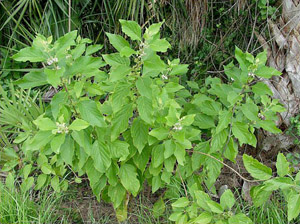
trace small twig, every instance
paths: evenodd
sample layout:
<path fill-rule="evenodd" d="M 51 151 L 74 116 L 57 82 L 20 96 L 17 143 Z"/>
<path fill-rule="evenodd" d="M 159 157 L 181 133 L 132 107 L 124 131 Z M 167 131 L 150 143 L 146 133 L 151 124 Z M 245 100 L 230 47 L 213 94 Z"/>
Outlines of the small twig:
<path fill-rule="evenodd" d="M 8 176 L 6 174 L 2 173 L 0 173 L 0 176 L 6 178 Z"/>
<path fill-rule="evenodd" d="M 68 94 L 68 97 L 74 110 L 77 115 L 78 113 L 74 105 L 72 98 L 70 97 L 68 89 L 65 83 L 63 83 L 64 88 Z"/>
<path fill-rule="evenodd" d="M 225 163 L 218 159 L 213 156 L 206 153 L 201 152 L 192 150 L 185 150 L 188 152 L 196 153 L 204 155 L 213 159 L 217 161 L 225 166 L 231 170 L 235 173 L 242 179 L 247 182 L 253 183 L 256 182 L 261 182 L 266 180 L 250 180 L 244 177 L 238 172 L 234 169 Z"/>
<path fill-rule="evenodd" d="M 178 169 L 178 173 L 182 183 L 185 193 L 185 194 L 188 199 L 188 195 L 186 187 L 180 172 Z"/>
<path fill-rule="evenodd" d="M 71 30 L 71 0 L 69 0 L 68 11 L 68 32 L 72 31 Z"/>

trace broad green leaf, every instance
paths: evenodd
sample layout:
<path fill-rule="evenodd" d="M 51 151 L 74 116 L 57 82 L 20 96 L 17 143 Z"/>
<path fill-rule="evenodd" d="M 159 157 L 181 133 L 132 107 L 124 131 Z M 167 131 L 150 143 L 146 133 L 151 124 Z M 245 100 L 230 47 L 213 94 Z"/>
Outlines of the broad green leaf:
<path fill-rule="evenodd" d="M 187 64 L 181 64 L 173 66 L 172 67 L 172 71 L 170 73 L 171 76 L 178 75 L 182 75 L 186 74 L 188 70 L 188 66 L 190 65 Z"/>
<path fill-rule="evenodd" d="M 33 138 L 30 143 L 31 144 L 24 146 L 26 147 L 26 151 L 35 151 L 39 150 L 50 142 L 54 136 L 51 131 L 39 131 Z"/>
<path fill-rule="evenodd" d="M 30 174 L 32 169 L 32 165 L 30 164 L 28 164 L 24 166 L 22 170 L 24 179 L 27 179 L 29 175 Z"/>
<path fill-rule="evenodd" d="M 256 104 L 255 104 L 251 101 L 247 101 L 247 103 L 242 105 L 241 109 L 242 109 L 243 114 L 251 121 L 257 121 L 258 119 L 258 108 Z"/>
<path fill-rule="evenodd" d="M 125 47 L 121 50 L 120 55 L 121 57 L 125 57 L 124 56 L 128 58 L 132 55 L 135 54 L 136 54 L 138 53 L 131 48 L 129 47 Z"/>
<path fill-rule="evenodd" d="M 91 187 L 94 194 L 97 198 L 97 200 L 100 200 L 100 196 L 101 192 L 106 185 L 107 187 L 107 180 L 106 176 L 102 174 L 98 171 L 95 169 L 94 162 L 91 160 L 93 159 L 89 159 L 86 164 L 85 168 L 90 184 Z"/>
<path fill-rule="evenodd" d="M 253 224 L 253 223 L 250 218 L 248 218 L 245 214 L 239 213 L 229 218 L 228 221 L 229 224 Z"/>
<path fill-rule="evenodd" d="M 40 174 L 37 179 L 35 187 L 35 190 L 38 190 L 42 188 L 45 184 L 47 180 L 47 177 L 49 177 L 45 174 Z"/>
<path fill-rule="evenodd" d="M 45 73 L 41 71 L 34 71 L 27 73 L 24 77 L 14 82 L 14 84 L 18 85 L 19 86 L 24 89 L 27 89 L 39 86 L 45 85 L 49 82 L 47 82 L 47 77 Z"/>
<path fill-rule="evenodd" d="M 156 52 L 166 52 L 171 46 L 169 42 L 164 38 L 165 39 L 156 39 L 150 42 L 150 45 L 149 45 L 152 50 Z"/>
<path fill-rule="evenodd" d="M 59 134 L 57 135 L 51 140 L 50 145 L 53 152 L 58 154 L 60 151 L 60 149 L 65 140 L 65 134 Z"/>
<path fill-rule="evenodd" d="M 66 103 L 68 98 L 68 94 L 65 92 L 61 91 L 56 94 L 55 94 L 50 103 L 51 107 L 52 114 L 55 120 L 56 120 L 60 110 L 61 106 L 65 104 Z"/>
<path fill-rule="evenodd" d="M 153 216 L 156 218 L 158 218 L 164 214 L 165 210 L 165 203 L 162 198 L 161 196 L 154 204 L 153 207 Z"/>
<path fill-rule="evenodd" d="M 298 217 L 300 212 L 300 194 L 298 193 L 296 194 L 292 192 L 288 195 L 287 203 L 288 201 L 288 221 L 290 221 Z"/>
<path fill-rule="evenodd" d="M 47 78 L 47 82 L 51 85 L 56 88 L 61 84 L 61 78 L 64 72 L 64 68 L 58 69 L 51 69 L 45 68 L 44 71 L 45 75 L 46 73 Z"/>
<path fill-rule="evenodd" d="M 109 149 L 108 146 L 99 141 L 95 141 L 93 144 L 91 152 L 91 158 L 93 159 L 94 163 L 94 168 L 98 171 L 102 173 L 106 173 L 111 164 L 111 154 Z"/>
<path fill-rule="evenodd" d="M 137 22 L 133 21 L 128 21 L 120 19 L 119 21 L 120 21 L 122 27 L 122 31 L 127 35 L 133 40 L 137 40 L 141 41 L 141 28 Z"/>
<path fill-rule="evenodd" d="M 175 156 L 178 162 L 178 164 L 182 165 L 183 166 L 184 166 L 185 160 L 186 151 L 185 150 L 185 146 L 184 148 L 181 144 L 177 143 L 176 142 L 176 147 L 174 153 Z"/>
<path fill-rule="evenodd" d="M 264 165 L 257 160 L 245 154 L 244 153 L 243 158 L 244 165 L 246 169 L 251 175 L 253 177 L 260 180 L 266 180 L 271 178 L 272 176 L 272 169 Z"/>
<path fill-rule="evenodd" d="M 157 174 L 154 175 L 157 175 L 153 177 L 152 180 L 151 185 L 152 183 L 152 193 L 154 193 L 159 189 L 162 187 L 162 182 L 160 176 L 161 175 L 158 175 L 160 171 L 157 171 Z"/>
<path fill-rule="evenodd" d="M 221 173 L 221 170 L 223 166 L 221 163 L 212 158 L 206 157 L 205 166 L 204 165 L 206 172 L 207 170 L 207 177 L 205 181 L 206 186 L 209 188 L 213 187 L 217 179 Z M 216 154 L 213 154 L 213 156 L 222 161 L 222 159 L 220 155 L 220 153 Z"/>
<path fill-rule="evenodd" d="M 213 217 L 211 214 L 212 213 L 206 212 L 202 212 L 199 216 L 192 220 L 194 221 L 191 223 L 200 224 L 210 224 Z"/>
<path fill-rule="evenodd" d="M 277 172 L 280 177 L 283 177 L 289 173 L 289 163 L 286 158 L 282 153 L 279 153 L 277 156 L 277 160 L 276 164 Z"/>
<path fill-rule="evenodd" d="M 166 64 L 161 60 L 159 56 L 154 53 L 149 53 L 146 58 L 143 59 L 144 64 L 143 69 L 143 76 L 149 76 L 154 77 L 158 76 L 161 72 L 165 70 L 166 66 Z"/>
<path fill-rule="evenodd" d="M 108 195 L 113 203 L 114 207 L 114 208 L 118 208 L 121 204 L 125 198 L 126 194 L 126 190 L 124 188 L 121 184 L 117 184 L 116 186 L 109 186 L 108 189 Z"/>
<path fill-rule="evenodd" d="M 54 49 L 56 49 L 57 54 L 63 53 L 66 50 L 71 46 L 75 45 L 75 39 L 77 35 L 77 31 L 75 30 L 76 31 L 72 31 L 59 38 L 54 44 Z"/>
<path fill-rule="evenodd" d="M 164 155 L 165 159 L 166 159 L 173 155 L 175 151 L 176 147 L 176 145 L 174 141 L 172 140 L 168 140 L 164 142 L 165 148 Z"/>
<path fill-rule="evenodd" d="M 84 43 L 80 43 L 82 44 L 78 44 L 75 48 L 71 50 L 71 54 L 73 59 L 76 59 L 83 55 L 83 52 L 84 54 L 86 48 L 86 44 Z"/>
<path fill-rule="evenodd" d="M 41 170 L 44 174 L 48 175 L 52 173 L 53 171 L 51 165 L 46 162 L 47 163 L 42 164 L 41 166 Z"/>
<path fill-rule="evenodd" d="M 77 58 L 73 64 L 69 68 L 65 73 L 65 76 L 71 77 L 75 75 L 79 75 L 84 74 L 89 76 L 93 76 L 99 72 L 99 68 L 100 68 L 106 65 L 106 63 L 99 57 L 86 56 L 82 56 L 78 58 Z"/>
<path fill-rule="evenodd" d="M 255 63 L 259 65 L 265 65 L 267 61 L 267 52 L 265 49 L 262 53 L 261 51 L 259 54 L 258 53 L 255 59 Z"/>
<path fill-rule="evenodd" d="M 161 180 L 166 183 L 169 184 L 170 184 L 172 175 L 173 175 L 172 172 L 169 172 L 165 169 L 162 174 L 161 176 Z"/>
<path fill-rule="evenodd" d="M 113 161 L 111 165 L 105 173 L 105 175 L 106 175 L 108 179 L 108 183 L 112 186 L 116 186 L 119 182 L 118 176 L 117 175 L 119 172 L 119 167 L 117 163 Z M 111 156 L 112 155 L 115 153 L 111 152 Z M 128 148 L 127 150 L 128 154 L 129 154 Z M 126 155 L 125 158 L 127 157 Z M 112 157 L 113 159 L 113 156 Z"/>
<path fill-rule="evenodd" d="M 253 147 L 257 147 L 256 146 L 257 141 L 255 135 L 250 132 L 248 128 L 248 125 L 245 123 L 238 122 L 234 122 L 232 126 L 232 130 L 233 134 L 239 141 L 240 145 L 245 144 L 249 144 L 253 146 Z"/>
<path fill-rule="evenodd" d="M 232 105 L 236 104 L 237 102 L 242 100 L 242 95 L 241 95 L 234 91 L 230 91 L 227 97 L 227 101 Z"/>
<path fill-rule="evenodd" d="M 225 129 L 223 130 L 222 131 L 218 133 L 213 135 L 212 137 L 211 144 L 211 152 L 217 152 L 217 151 L 221 152 L 225 143 L 226 143 L 228 135 L 228 130 Z"/>
<path fill-rule="evenodd" d="M 114 48 L 120 52 L 121 52 L 121 50 L 125 47 L 130 47 L 129 43 L 125 40 L 122 36 L 115 34 L 106 33 L 106 34 L 108 37 L 110 42 L 113 46 Z"/>
<path fill-rule="evenodd" d="M 235 57 L 238 62 L 239 62 L 240 68 L 244 71 L 248 71 L 248 65 L 251 63 L 247 62 L 247 61 L 245 57 L 245 54 L 242 50 L 237 47 L 235 47 Z"/>
<path fill-rule="evenodd" d="M 130 86 L 128 83 L 118 82 L 116 85 L 112 95 L 111 94 L 111 99 L 112 109 L 114 113 L 119 111 L 125 103 L 124 100 L 125 96 L 126 98 L 130 93 Z"/>
<path fill-rule="evenodd" d="M 277 127 L 275 121 L 271 120 L 259 120 L 257 123 L 259 126 L 268 131 L 272 133 L 281 133 L 282 131 L 278 128 Z"/>
<path fill-rule="evenodd" d="M 274 191 L 279 189 L 284 190 L 291 189 L 295 187 L 293 180 L 289 177 L 277 177 L 272 179 L 271 179 L 264 182 L 265 187 L 264 190 L 267 191 Z"/>
<path fill-rule="evenodd" d="M 20 187 L 23 193 L 27 192 L 32 187 L 34 183 L 34 177 L 30 177 L 26 179 L 25 179 L 21 185 Z"/>
<path fill-rule="evenodd" d="M 169 220 L 173 221 L 177 223 L 177 222 L 183 214 L 182 211 L 178 211 L 180 212 L 175 212 L 170 215 Z"/>
<path fill-rule="evenodd" d="M 163 165 L 164 157 L 164 145 L 162 144 L 160 144 L 158 145 L 154 147 L 153 146 L 152 153 L 152 158 L 151 156 L 152 163 L 154 168 L 158 168 L 162 163 Z"/>
<path fill-rule="evenodd" d="M 119 53 L 115 53 L 111 54 L 103 55 L 102 56 L 106 63 L 110 65 L 111 66 L 125 65 L 128 66 L 130 65 L 130 61 L 129 58 L 125 57 L 121 57 Z"/>
<path fill-rule="evenodd" d="M 206 156 L 196 152 L 200 151 L 206 153 L 209 151 L 210 147 L 209 141 L 205 141 L 207 142 L 203 142 L 199 143 L 195 148 L 194 146 L 194 152 L 192 156 L 192 168 L 194 171 L 200 169 L 201 166 L 204 165 L 206 158 Z"/>
<path fill-rule="evenodd" d="M 204 192 L 199 190 L 197 190 L 196 192 L 195 190 L 195 195 L 197 202 L 197 203 L 200 207 L 201 208 L 205 210 L 206 211 L 211 212 L 211 209 L 208 207 L 207 202 L 211 200 L 209 196 Z"/>
<path fill-rule="evenodd" d="M 143 122 L 140 118 L 135 118 L 131 127 L 131 134 L 133 141 L 134 146 L 138 149 L 139 153 L 141 153 L 148 140 L 148 136 L 149 126 Z"/>
<path fill-rule="evenodd" d="M 120 133 L 124 132 L 127 128 L 128 126 L 129 118 L 132 117 L 133 113 L 133 105 L 132 103 L 124 105 L 113 117 L 112 120 L 111 137 L 111 141 L 113 141 L 117 139 L 119 137 Z"/>
<path fill-rule="evenodd" d="M 216 130 L 216 134 L 227 128 L 230 123 L 232 117 L 232 113 L 231 111 L 223 110 L 224 111 L 220 111 L 219 116 L 219 120 Z"/>
<path fill-rule="evenodd" d="M 145 146 L 141 153 L 136 153 L 134 157 L 133 158 L 134 163 L 139 170 L 143 173 L 147 165 L 150 158 L 152 148 L 151 148 L 147 146 Z"/>
<path fill-rule="evenodd" d="M 227 189 L 221 196 L 220 201 L 220 203 L 223 208 L 223 209 L 230 210 L 233 206 L 235 203 L 235 199 L 233 193 L 232 194 L 231 190 Z"/>
<path fill-rule="evenodd" d="M 173 82 L 168 82 L 170 83 L 167 83 L 165 87 L 168 93 L 173 93 L 178 91 L 184 88 L 184 87 L 177 83 Z"/>
<path fill-rule="evenodd" d="M 259 68 L 254 72 L 255 74 L 256 75 L 260 77 L 269 79 L 270 78 L 273 76 L 280 76 L 281 74 L 281 72 L 280 72 L 274 68 L 265 66 Z"/>
<path fill-rule="evenodd" d="M 151 130 L 149 134 L 150 135 L 158 139 L 158 140 L 162 140 L 166 139 L 169 135 L 170 131 L 166 128 L 162 127 L 158 128 L 156 128 Z"/>
<path fill-rule="evenodd" d="M 181 118 L 180 121 L 181 125 L 185 126 L 189 126 L 194 122 L 195 114 L 190 114 L 188 115 L 187 115 Z"/>
<path fill-rule="evenodd" d="M 64 162 L 70 165 L 72 165 L 73 158 L 75 150 L 74 144 L 74 140 L 72 139 L 70 135 L 67 135 L 65 139 L 65 141 L 61 147 L 60 154 Z"/>
<path fill-rule="evenodd" d="M 87 56 L 91 55 L 95 53 L 103 48 L 103 45 L 99 44 L 95 44 L 97 45 L 91 45 L 86 48 L 86 52 L 85 55 Z"/>
<path fill-rule="evenodd" d="M 138 111 L 140 116 L 146 123 L 151 124 L 153 123 L 153 110 L 152 101 L 146 97 L 142 96 L 140 97 L 139 97 L 137 101 L 137 105 Z"/>
<path fill-rule="evenodd" d="M 78 119 L 75 119 L 69 127 L 69 130 L 73 130 L 78 131 L 85 129 L 90 125 L 89 123 L 81 119 L 77 118 Z"/>
<path fill-rule="evenodd" d="M 257 83 L 251 87 L 253 92 L 254 93 L 260 96 L 268 94 L 266 95 L 268 95 L 272 96 L 273 94 L 269 87 L 264 83 L 263 82 L 259 82 Z"/>
<path fill-rule="evenodd" d="M 119 160 L 119 161 L 123 161 L 126 160 L 130 152 L 129 153 L 129 149 L 130 145 L 127 142 L 123 141 L 117 140 L 113 142 L 112 142 L 111 146 L 111 150 L 112 158 L 120 159 Z"/>
<path fill-rule="evenodd" d="M 230 161 L 235 162 L 235 159 L 238 153 L 238 144 L 232 139 L 234 138 L 230 138 L 227 148 L 225 150 L 224 154 L 225 158 L 229 159 Z"/>
<path fill-rule="evenodd" d="M 147 39 L 149 39 L 155 35 L 159 32 L 161 27 L 163 23 L 164 22 L 159 22 L 161 23 L 155 23 L 149 26 L 146 30 L 144 34 L 144 38 Z"/>
<path fill-rule="evenodd" d="M 56 192 L 60 192 L 59 177 L 58 176 L 54 176 L 51 180 L 51 186 L 54 190 Z"/>
<path fill-rule="evenodd" d="M 80 112 L 82 119 L 86 121 L 91 125 L 93 126 L 104 127 L 106 126 L 103 116 L 99 110 L 98 109 L 95 101 L 91 100 L 86 100 L 78 103 L 79 112 Z"/>
<path fill-rule="evenodd" d="M 152 82 L 151 78 L 147 77 L 139 77 L 137 81 L 136 82 L 136 86 L 138 90 L 142 97 L 143 96 L 149 98 L 147 99 L 152 99 L 152 87 L 151 89 Z"/>
<path fill-rule="evenodd" d="M 215 125 L 213 117 L 209 116 L 205 114 L 199 114 L 201 113 L 197 114 L 195 115 L 197 116 L 195 116 L 193 125 L 197 126 L 201 129 L 209 129 L 215 127 Z"/>
<path fill-rule="evenodd" d="M 187 197 L 183 197 L 178 199 L 173 203 L 172 202 L 172 207 L 175 208 L 183 208 L 188 206 L 190 202 Z"/>
<path fill-rule="evenodd" d="M 263 185 L 258 185 L 260 186 L 253 186 L 250 191 L 250 194 L 253 201 L 254 206 L 257 207 L 258 207 L 264 204 L 270 197 L 272 193 L 272 191 L 266 191 L 265 188 L 267 188 Z"/>
<path fill-rule="evenodd" d="M 223 213 L 224 210 L 223 209 L 221 205 L 214 201 L 210 200 L 206 202 L 206 203 L 211 210 L 213 212 L 219 214 Z"/>
<path fill-rule="evenodd" d="M 26 61 L 35 62 L 42 62 L 47 60 L 46 56 L 43 53 L 40 48 L 34 47 L 27 47 L 22 49 L 16 54 L 12 56 L 12 60 L 13 59 L 17 61 L 21 61 L 26 62 Z"/>
<path fill-rule="evenodd" d="M 138 192 L 140 187 L 140 183 L 138 179 L 137 178 L 137 174 L 136 169 L 133 165 L 127 164 L 123 164 L 120 168 L 119 175 L 121 182 L 125 189 L 127 190 L 135 196 L 136 196 Z"/>
<path fill-rule="evenodd" d="M 84 80 L 79 80 L 81 81 L 77 81 L 74 85 L 74 91 L 77 98 L 79 98 L 81 96 L 82 90 L 84 86 L 85 82 Z"/>
<path fill-rule="evenodd" d="M 56 124 L 49 118 L 45 118 L 41 116 L 40 116 L 35 120 L 33 122 L 40 130 L 45 131 L 50 131 L 57 128 Z"/>
<path fill-rule="evenodd" d="M 202 112 L 207 115 L 211 116 L 218 115 L 220 110 L 221 110 L 221 104 L 217 102 L 209 101 L 204 101 L 201 106 L 200 108 L 201 112 Z"/>
<path fill-rule="evenodd" d="M 111 68 L 110 77 L 110 81 L 113 82 L 117 81 L 124 78 L 130 73 L 131 69 L 129 66 L 123 65 L 117 65 L 119 66 L 113 67 Z"/>
<path fill-rule="evenodd" d="M 235 82 L 240 83 L 241 79 L 240 81 L 241 75 L 241 70 L 234 65 L 233 62 L 229 63 L 228 65 L 224 66 L 224 71 L 227 76 L 229 79 L 233 79 Z"/>

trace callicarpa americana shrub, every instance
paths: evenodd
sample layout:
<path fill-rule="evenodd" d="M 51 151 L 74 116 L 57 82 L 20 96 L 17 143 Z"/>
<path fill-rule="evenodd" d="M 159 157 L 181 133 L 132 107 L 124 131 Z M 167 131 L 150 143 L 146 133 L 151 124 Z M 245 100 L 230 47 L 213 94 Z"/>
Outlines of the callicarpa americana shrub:
<path fill-rule="evenodd" d="M 160 30 L 163 23 L 152 24 L 144 30 L 136 22 L 120 20 L 126 39 L 119 35 L 107 33 L 108 39 L 117 52 L 96 57 L 91 56 L 101 49 L 102 45 L 91 45 L 91 41 L 77 35 L 77 31 L 70 32 L 53 43 L 51 37 L 47 38 L 39 35 L 34 39 L 32 46 L 23 49 L 13 56 L 14 60 L 31 62 L 34 69 L 15 83 L 23 88 L 31 88 L 44 85 L 59 88 L 44 113 L 33 122 L 36 129 L 20 133 L 17 139 L 24 154 L 24 183 L 39 189 L 49 183 L 55 191 L 67 190 L 68 183 L 64 177 L 67 171 L 71 169 L 74 174 L 75 182 L 81 182 L 81 177 L 87 176 L 91 188 L 96 197 L 112 203 L 121 222 L 127 218 L 127 208 L 130 197 L 135 197 L 142 191 L 145 181 L 151 186 L 153 193 L 160 189 L 166 190 L 153 208 L 157 217 L 164 211 L 164 200 L 178 198 L 172 205 L 173 211 L 170 220 L 180 223 L 252 223 L 244 214 L 236 214 L 232 209 L 235 203 L 234 194 L 228 189 L 220 199 L 220 204 L 212 200 L 204 191 L 204 186 L 212 192 L 217 193 L 214 184 L 221 172 L 224 158 L 235 162 L 239 145 L 248 144 L 256 148 L 255 130 L 261 128 L 274 133 L 282 132 L 275 125 L 276 113 L 285 110 L 276 99 L 271 99 L 272 92 L 260 79 L 280 75 L 278 71 L 265 65 L 267 59 L 264 51 L 255 57 L 236 48 L 235 55 L 239 68 L 232 63 L 224 67 L 227 80 L 215 77 L 208 77 L 205 81 L 205 85 L 200 88 L 196 81 L 183 82 L 180 77 L 188 72 L 188 65 L 180 63 L 179 59 L 163 60 L 160 55 L 167 59 L 167 50 L 171 47 L 167 40 L 160 37 Z M 245 166 L 254 178 L 273 181 L 271 169 L 265 166 L 250 156 L 244 155 Z M 263 186 L 255 188 L 253 195 L 263 194 Z M 281 157 L 279 168 L 285 160 Z M 183 188 L 186 195 L 180 195 Z"/>

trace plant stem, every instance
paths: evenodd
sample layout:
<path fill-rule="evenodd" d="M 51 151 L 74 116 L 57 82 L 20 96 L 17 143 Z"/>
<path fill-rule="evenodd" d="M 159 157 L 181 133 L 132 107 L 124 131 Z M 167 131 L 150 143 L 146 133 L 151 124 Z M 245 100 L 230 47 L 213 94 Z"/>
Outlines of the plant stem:
<path fill-rule="evenodd" d="M 68 7 L 69 5 L 68 10 L 68 18 L 69 16 L 68 21 L 68 32 L 72 31 L 71 30 L 71 0 L 69 0 L 69 2 Z"/>
<path fill-rule="evenodd" d="M 217 161 L 225 166 L 231 170 L 235 173 L 242 179 L 247 182 L 253 183 L 256 182 L 261 182 L 266 180 L 250 180 L 244 177 L 238 172 L 233 168 L 228 165 L 215 157 L 206 153 L 201 152 L 192 150 L 185 150 L 188 152 L 196 153 L 204 155 L 213 159 Z"/>

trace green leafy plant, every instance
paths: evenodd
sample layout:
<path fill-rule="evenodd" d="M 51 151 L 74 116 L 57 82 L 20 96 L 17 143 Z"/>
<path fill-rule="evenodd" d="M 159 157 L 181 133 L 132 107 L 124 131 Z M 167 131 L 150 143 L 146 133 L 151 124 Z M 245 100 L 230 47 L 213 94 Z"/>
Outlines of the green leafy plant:
<path fill-rule="evenodd" d="M 178 223 L 199 223 L 203 224 L 214 223 L 220 223 L 236 224 L 240 223 L 247 224 L 253 222 L 246 215 L 242 213 L 234 214 L 231 210 L 235 204 L 235 199 L 233 194 L 230 190 L 226 190 L 222 195 L 220 199 L 220 204 L 212 200 L 209 195 L 203 191 L 197 190 L 192 193 L 192 197 L 193 201 L 191 201 L 186 197 L 180 198 L 173 203 L 172 202 L 173 212 L 169 219 Z"/>
<path fill-rule="evenodd" d="M 251 188 L 251 196 L 253 200 L 254 206 L 259 207 L 269 199 L 272 193 L 272 192 L 280 190 L 283 194 L 285 200 L 287 201 L 288 219 L 289 222 L 298 217 L 300 213 L 300 172 L 294 175 L 293 170 L 286 158 L 281 152 L 277 156 L 276 168 L 277 170 L 277 177 L 272 177 L 272 170 L 268 167 L 260 163 L 256 160 L 249 156 L 245 155 L 243 156 L 243 160 L 246 168 L 249 173 L 256 179 L 267 179 L 261 185 L 255 186 Z"/>
<path fill-rule="evenodd" d="M 258 5 L 258 7 L 260 11 L 261 17 L 260 19 L 265 20 L 269 17 L 272 19 L 276 19 L 276 13 L 278 10 L 275 6 L 271 6 L 276 4 L 274 3 L 277 1 L 269 0 L 255 0 L 255 1 Z"/>
<path fill-rule="evenodd" d="M 204 193 L 202 188 L 205 184 L 210 192 L 215 192 L 214 184 L 221 171 L 224 157 L 234 162 L 238 151 L 238 145 L 248 144 L 256 147 L 255 129 L 261 128 L 274 133 L 282 132 L 275 126 L 276 113 L 284 110 L 277 100 L 271 99 L 272 92 L 259 78 L 268 78 L 281 73 L 274 69 L 266 66 L 266 53 L 262 52 L 255 57 L 236 48 L 235 55 L 240 67 L 231 63 L 224 68 L 228 81 L 218 78 L 207 77 L 204 88 L 199 88 L 198 84 L 188 80 L 188 90 L 182 85 L 180 77 L 188 71 L 188 65 L 180 63 L 179 59 L 163 61 L 159 55 L 166 53 L 170 46 L 168 40 L 160 38 L 160 30 L 162 23 L 153 24 L 144 30 L 135 22 L 120 20 L 126 39 L 120 35 L 107 33 L 110 42 L 117 52 L 102 55 L 103 59 L 91 55 L 101 49 L 101 45 L 89 45 L 92 41 L 78 37 L 76 31 L 70 32 L 53 43 L 51 37 L 46 38 L 39 34 L 34 40 L 32 46 L 21 50 L 12 57 L 18 61 L 28 61 L 36 63 L 38 69 L 30 72 L 15 83 L 25 89 L 43 85 L 49 85 L 61 89 L 54 97 L 44 113 L 34 120 L 35 129 L 20 141 L 23 153 L 37 159 L 35 164 L 32 160 L 24 161 L 26 171 L 25 180 L 32 174 L 35 178 L 35 188 L 38 189 L 49 183 L 56 192 L 66 189 L 68 184 L 64 177 L 67 169 L 71 169 L 75 176 L 75 182 L 81 182 L 82 175 L 87 175 L 91 187 L 98 200 L 103 199 L 113 204 L 119 221 L 127 219 L 127 206 L 131 196 L 135 197 L 142 189 L 146 181 L 152 188 L 152 192 L 166 188 L 163 199 L 172 198 L 182 198 L 180 194 L 182 188 Z M 234 220 L 242 215 L 231 214 L 229 205 L 208 200 L 207 203 L 220 208 L 219 212 L 213 209 L 206 210 L 212 217 L 214 213 L 219 213 L 228 220 Z M 185 214 L 171 219 L 179 223 L 183 220 L 194 220 L 194 216 Z M 185 201 L 181 208 L 187 207 L 189 201 L 187 197 L 177 202 Z M 37 174 L 31 172 L 36 169 L 41 171 Z M 226 193 L 231 200 L 233 200 L 231 193 Z"/>
<path fill-rule="evenodd" d="M 287 131 L 287 135 L 288 134 L 294 137 L 295 139 L 294 143 L 298 145 L 300 144 L 300 139 L 299 141 L 300 135 L 300 115 L 298 115 L 296 116 L 291 118 L 291 122 L 289 127 Z"/>

